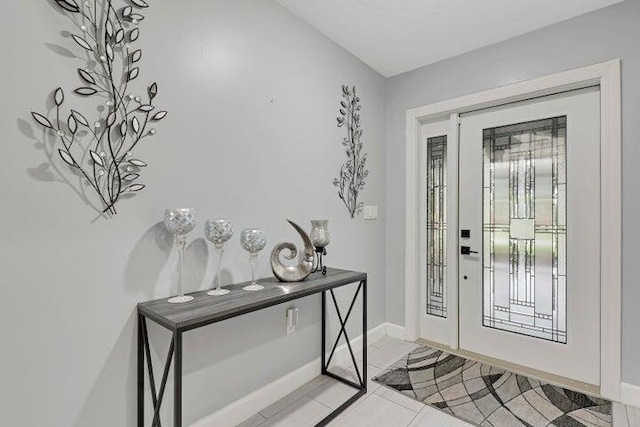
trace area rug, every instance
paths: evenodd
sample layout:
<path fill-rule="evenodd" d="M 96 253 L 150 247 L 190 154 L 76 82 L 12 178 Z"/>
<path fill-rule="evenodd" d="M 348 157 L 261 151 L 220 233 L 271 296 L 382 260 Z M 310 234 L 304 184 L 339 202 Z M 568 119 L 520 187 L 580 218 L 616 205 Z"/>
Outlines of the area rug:
<path fill-rule="evenodd" d="M 483 427 L 544 427 L 548 426 L 569 427 L 608 427 L 612 425 L 611 402 L 520 375 L 492 366 L 453 355 L 446 352 L 428 347 L 421 347 L 411 352 L 377 376 L 374 380 L 405 395 L 448 413 L 472 424 Z"/>

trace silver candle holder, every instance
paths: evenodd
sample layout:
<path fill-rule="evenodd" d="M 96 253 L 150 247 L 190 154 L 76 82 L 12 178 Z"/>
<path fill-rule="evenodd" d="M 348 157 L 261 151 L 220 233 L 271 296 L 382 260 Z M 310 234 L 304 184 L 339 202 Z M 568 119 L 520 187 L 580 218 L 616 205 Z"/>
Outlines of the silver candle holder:
<path fill-rule="evenodd" d="M 169 299 L 168 302 L 176 304 L 189 302 L 194 300 L 193 296 L 184 295 L 184 255 L 186 244 L 186 235 L 195 228 L 197 221 L 197 214 L 195 210 L 190 208 L 179 208 L 175 209 L 166 209 L 164 216 L 164 223 L 168 231 L 174 235 L 174 240 L 175 244 L 178 248 L 179 258 L 179 264 L 180 274 L 178 295 Z"/>
<path fill-rule="evenodd" d="M 210 242 L 214 244 L 215 250 L 219 253 L 216 278 L 217 278 L 217 288 L 206 293 L 207 295 L 214 296 L 222 296 L 230 293 L 230 291 L 221 287 L 221 274 L 220 276 L 222 262 L 224 251 L 224 243 L 228 241 L 233 235 L 233 225 L 231 221 L 223 219 L 218 219 L 214 220 L 208 220 L 205 224 L 205 236 Z"/>
<path fill-rule="evenodd" d="M 314 272 L 320 271 L 325 276 L 327 272 L 327 268 L 323 264 L 323 257 L 327 255 L 326 246 L 328 246 L 330 242 L 330 236 L 328 228 L 328 220 L 311 220 L 312 229 L 311 227 L 310 237 L 311 241 L 314 246 L 318 261 Z"/>
<path fill-rule="evenodd" d="M 264 229 L 260 228 L 254 228 L 252 229 L 246 229 L 242 230 L 240 238 L 242 247 L 245 250 L 249 252 L 249 259 L 251 266 L 252 277 L 251 284 L 242 288 L 246 291 L 258 291 L 264 289 L 264 286 L 258 284 L 255 279 L 255 264 L 259 253 L 266 245 L 267 239 L 267 235 Z"/>

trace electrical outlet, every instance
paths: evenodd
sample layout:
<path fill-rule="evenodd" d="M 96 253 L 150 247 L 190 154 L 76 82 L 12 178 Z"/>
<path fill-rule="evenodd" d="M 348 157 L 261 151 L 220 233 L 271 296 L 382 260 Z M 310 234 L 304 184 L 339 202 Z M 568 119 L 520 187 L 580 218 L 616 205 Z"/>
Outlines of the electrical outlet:
<path fill-rule="evenodd" d="M 298 308 L 292 307 L 287 309 L 286 314 L 286 331 L 287 335 L 291 334 L 291 333 L 295 332 L 298 324 Z"/>

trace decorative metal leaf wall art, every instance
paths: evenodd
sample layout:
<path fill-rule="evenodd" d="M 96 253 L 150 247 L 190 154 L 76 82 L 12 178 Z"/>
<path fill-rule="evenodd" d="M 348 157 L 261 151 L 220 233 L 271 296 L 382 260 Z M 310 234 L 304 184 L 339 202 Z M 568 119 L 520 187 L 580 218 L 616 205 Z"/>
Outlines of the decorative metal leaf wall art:
<path fill-rule="evenodd" d="M 342 85 L 342 98 L 339 111 L 340 115 L 337 119 L 337 127 L 346 127 L 346 135 L 343 139 L 342 144 L 346 149 L 347 161 L 342 165 L 339 177 L 334 179 L 333 183 L 338 189 L 338 195 L 344 203 L 352 219 L 356 212 L 362 209 L 364 202 L 358 202 L 359 193 L 364 189 L 369 171 L 365 169 L 367 154 L 362 152 L 363 146 L 361 139 L 363 132 L 361 128 L 361 119 L 360 112 L 362 108 L 355 86 L 351 87 Z"/>
<path fill-rule="evenodd" d="M 132 83 L 140 74 L 140 69 L 136 65 L 142 57 L 142 51 L 131 46 L 140 36 L 138 25 L 145 17 L 137 11 L 149 6 L 144 0 L 131 0 L 117 10 L 113 0 L 89 0 L 79 5 L 76 0 L 55 0 L 56 4 L 70 16 L 80 33 L 71 35 L 76 47 L 86 56 L 86 67 L 77 69 L 80 85 L 73 91 L 76 95 L 98 101 L 99 117 L 92 121 L 78 111 L 71 109 L 68 116 L 61 110 L 66 98 L 62 88 L 55 89 L 53 96 L 55 113 L 52 119 L 42 114 L 31 112 L 33 119 L 53 135 L 59 145 L 58 154 L 71 171 L 81 178 L 83 184 L 97 196 L 100 206 L 98 210 L 107 215 L 117 214 L 116 205 L 125 195 L 136 193 L 144 189 L 145 185 L 138 182 L 141 169 L 148 165 L 145 161 L 133 157 L 134 150 L 142 140 L 156 134 L 156 130 L 149 127 L 167 116 L 167 111 L 157 111 L 153 102 L 159 90 L 156 82 L 149 86 L 144 97 L 130 94 Z"/>

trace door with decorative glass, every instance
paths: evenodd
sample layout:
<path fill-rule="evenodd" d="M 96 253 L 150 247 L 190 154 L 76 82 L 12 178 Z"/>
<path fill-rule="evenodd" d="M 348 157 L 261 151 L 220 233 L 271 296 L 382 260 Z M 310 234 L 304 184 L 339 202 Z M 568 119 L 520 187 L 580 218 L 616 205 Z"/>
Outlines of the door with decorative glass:
<path fill-rule="evenodd" d="M 462 115 L 460 120 L 458 265 L 459 293 L 459 346 L 465 350 L 595 385 L 600 383 L 600 95 L 598 88 L 589 88 Z"/>
<path fill-rule="evenodd" d="M 457 140 L 452 140 L 450 120 L 444 120 L 424 124 L 421 129 L 420 160 L 420 202 L 422 223 L 420 227 L 420 237 L 421 263 L 420 267 L 421 337 L 428 340 L 454 347 L 457 335 L 457 295 L 455 291 L 457 285 L 456 224 Z"/>

